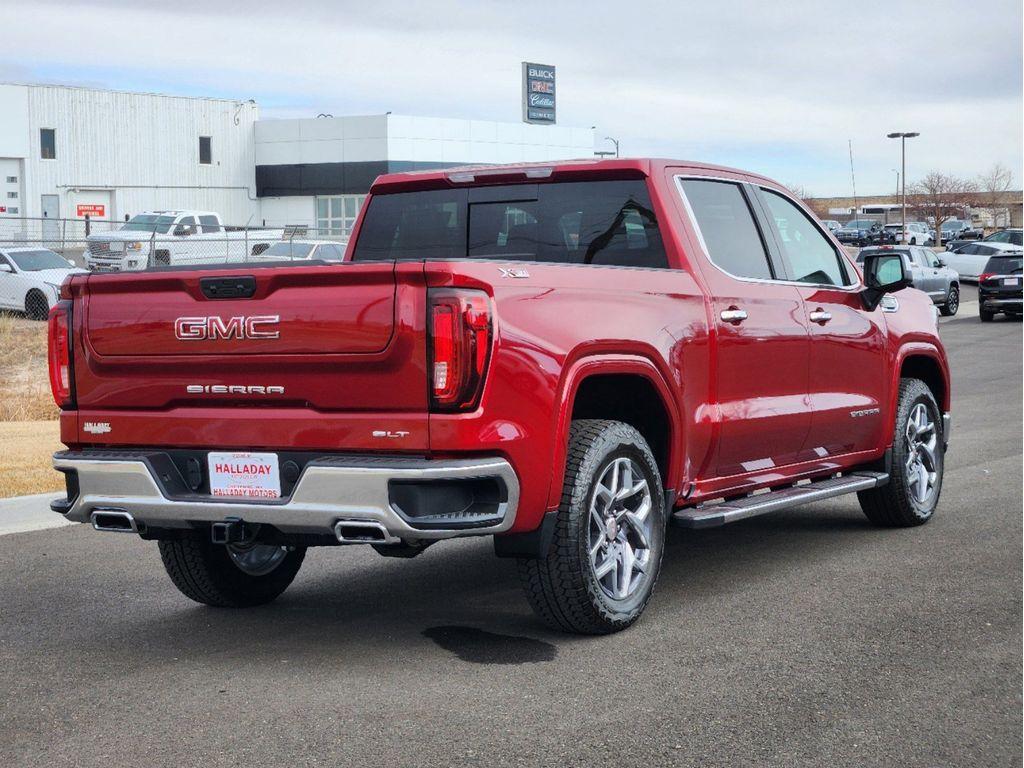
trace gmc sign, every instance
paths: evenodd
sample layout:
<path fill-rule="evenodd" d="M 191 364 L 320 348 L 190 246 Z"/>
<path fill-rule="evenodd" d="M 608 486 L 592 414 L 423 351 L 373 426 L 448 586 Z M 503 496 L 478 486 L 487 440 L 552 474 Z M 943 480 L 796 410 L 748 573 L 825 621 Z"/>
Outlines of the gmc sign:
<path fill-rule="evenodd" d="M 177 339 L 187 341 L 193 340 L 274 339 L 279 338 L 279 331 L 276 327 L 280 320 L 279 315 L 267 315 L 263 316 L 236 316 L 226 319 L 216 316 L 179 317 L 174 320 L 174 332 Z"/>

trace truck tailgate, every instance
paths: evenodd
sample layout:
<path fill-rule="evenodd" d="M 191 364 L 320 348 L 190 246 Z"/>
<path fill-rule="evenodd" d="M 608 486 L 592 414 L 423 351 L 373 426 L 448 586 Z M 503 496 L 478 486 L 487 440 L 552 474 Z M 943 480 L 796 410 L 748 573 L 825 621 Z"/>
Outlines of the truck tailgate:
<path fill-rule="evenodd" d="M 392 449 L 426 449 L 427 393 L 426 360 L 426 297 L 421 264 L 344 264 L 325 266 L 242 266 L 230 271 L 222 269 L 171 270 L 89 276 L 73 284 L 74 378 L 80 421 L 104 419 L 114 411 L 125 428 L 117 431 L 115 422 L 100 438 L 82 433 L 85 442 L 135 442 L 127 425 L 147 422 L 154 427 L 168 417 L 167 425 L 194 425 L 196 436 L 175 435 L 177 444 L 235 444 L 229 425 L 255 420 L 267 434 L 261 445 L 294 441 L 296 424 L 305 422 L 320 443 L 330 431 L 326 422 L 338 421 L 338 434 L 350 432 L 341 422 L 352 416 L 368 436 L 379 423 L 380 430 L 410 432 L 402 445 L 379 446 Z M 211 298 L 209 280 L 228 277 L 249 278 L 252 297 Z M 383 416 L 371 424 L 370 413 L 394 414 L 395 422 Z M 274 436 L 275 424 L 287 424 L 287 435 Z M 164 436 L 155 428 L 149 444 L 159 444 Z"/>

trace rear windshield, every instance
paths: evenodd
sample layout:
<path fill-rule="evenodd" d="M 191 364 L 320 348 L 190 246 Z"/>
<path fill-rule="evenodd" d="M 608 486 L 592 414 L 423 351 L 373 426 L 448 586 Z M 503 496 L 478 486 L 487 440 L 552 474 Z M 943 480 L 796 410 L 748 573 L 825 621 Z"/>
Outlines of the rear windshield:
<path fill-rule="evenodd" d="M 1012 274 L 1022 272 L 1022 263 L 1024 260 L 1023 256 L 1009 257 L 1003 256 L 1001 257 L 993 257 L 989 259 L 984 271 L 991 274 Z"/>
<path fill-rule="evenodd" d="M 668 267 L 660 232 L 644 180 L 530 184 L 400 193 L 372 196 L 354 250 L 353 261 L 477 259 L 658 268 Z"/>

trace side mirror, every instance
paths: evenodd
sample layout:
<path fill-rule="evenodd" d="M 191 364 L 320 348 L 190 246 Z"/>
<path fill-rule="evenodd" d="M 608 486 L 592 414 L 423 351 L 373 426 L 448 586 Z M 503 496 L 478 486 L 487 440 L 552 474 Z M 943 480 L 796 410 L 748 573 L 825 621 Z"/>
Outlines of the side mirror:
<path fill-rule="evenodd" d="M 897 253 L 877 253 L 867 255 L 864 260 L 863 274 L 866 287 L 861 293 L 862 300 L 866 309 L 871 312 L 877 307 L 881 300 L 883 295 L 896 292 L 911 285 L 913 282 L 901 255 Z"/>
<path fill-rule="evenodd" d="M 190 234 L 190 227 L 179 225 L 174 229 L 173 236 L 185 236 Z"/>
<path fill-rule="evenodd" d="M 3 263 L 5 264 L 0 264 L 0 272 L 7 273 L 13 273 L 13 267 L 9 264 Z"/>
<path fill-rule="evenodd" d="M 944 260 L 940 259 L 937 259 L 938 266 L 941 267 L 945 267 L 947 266 Z"/>

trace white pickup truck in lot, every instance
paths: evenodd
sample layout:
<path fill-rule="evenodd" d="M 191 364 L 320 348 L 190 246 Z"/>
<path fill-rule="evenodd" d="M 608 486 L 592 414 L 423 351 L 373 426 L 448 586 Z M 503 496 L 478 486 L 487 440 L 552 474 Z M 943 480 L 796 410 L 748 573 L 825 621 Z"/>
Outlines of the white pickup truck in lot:
<path fill-rule="evenodd" d="M 225 227 L 217 213 L 191 210 L 166 210 L 140 213 L 130 219 L 117 230 L 90 234 L 86 239 L 87 249 L 84 257 L 87 268 L 96 271 L 131 271 L 153 266 L 172 266 L 207 263 L 244 262 L 268 249 L 274 243 L 280 241 L 284 233 L 282 229 L 254 229 Z"/>

